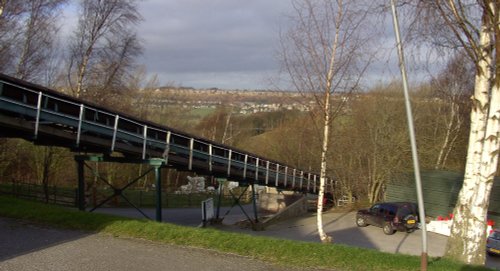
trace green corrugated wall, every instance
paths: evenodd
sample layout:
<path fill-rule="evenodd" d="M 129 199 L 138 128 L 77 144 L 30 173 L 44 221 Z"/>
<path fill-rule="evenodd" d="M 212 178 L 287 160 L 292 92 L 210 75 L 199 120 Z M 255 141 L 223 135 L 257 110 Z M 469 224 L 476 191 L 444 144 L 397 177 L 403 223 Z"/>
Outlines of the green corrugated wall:
<path fill-rule="evenodd" d="M 463 183 L 463 174 L 454 172 L 438 171 L 421 172 L 422 185 L 426 214 L 433 217 L 442 216 L 446 216 L 452 212 L 454 207 L 460 190 Z M 386 201 L 406 201 L 417 202 L 415 185 L 413 172 L 412 174 L 402 175 L 398 180 L 394 180 L 386 186 Z M 496 227 L 500 227 L 500 177 L 495 179 L 491 193 L 488 217 L 495 221 Z"/>

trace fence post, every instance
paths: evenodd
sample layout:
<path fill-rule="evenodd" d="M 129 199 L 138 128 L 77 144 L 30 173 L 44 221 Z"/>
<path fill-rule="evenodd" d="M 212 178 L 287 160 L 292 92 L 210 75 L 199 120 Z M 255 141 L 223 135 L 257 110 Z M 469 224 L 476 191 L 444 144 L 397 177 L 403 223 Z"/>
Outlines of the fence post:
<path fill-rule="evenodd" d="M 256 200 L 257 200 L 256 198 L 255 183 L 252 183 L 251 186 L 251 191 L 253 207 L 255 222 L 257 223 L 259 222 L 258 218 L 258 214 Z"/>
<path fill-rule="evenodd" d="M 142 207 L 142 190 L 139 190 L 139 207 Z"/>
<path fill-rule="evenodd" d="M 74 202 L 74 206 L 77 207 L 78 207 L 78 188 L 75 188 L 74 193 L 74 200 L 75 198 Z"/>
<path fill-rule="evenodd" d="M 165 208 L 169 208 L 169 197 L 170 197 L 168 193 L 168 191 L 166 191 L 165 196 Z"/>
<path fill-rule="evenodd" d="M 162 196 L 161 177 L 161 166 L 155 166 L 155 170 L 156 186 L 156 221 L 161 222 L 162 220 Z"/>
<path fill-rule="evenodd" d="M 84 170 L 84 161 L 78 158 L 77 163 L 78 179 L 77 200 L 77 205 L 79 210 L 81 211 L 85 211 L 85 191 Z"/>

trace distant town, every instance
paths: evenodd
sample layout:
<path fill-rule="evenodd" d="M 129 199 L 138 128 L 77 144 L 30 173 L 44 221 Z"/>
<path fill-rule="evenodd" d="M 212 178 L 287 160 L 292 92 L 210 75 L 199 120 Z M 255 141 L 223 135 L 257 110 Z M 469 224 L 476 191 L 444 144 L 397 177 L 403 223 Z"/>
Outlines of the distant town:
<path fill-rule="evenodd" d="M 253 90 L 225 90 L 216 88 L 204 89 L 199 89 L 180 87 L 162 87 L 154 90 L 153 92 L 145 93 L 145 90 L 141 91 L 141 95 L 137 98 L 137 102 L 145 102 L 151 106 L 158 107 L 165 107 L 171 105 L 178 105 L 188 108 L 214 108 L 222 106 L 232 107 L 239 110 L 239 114 L 249 114 L 263 112 L 271 112 L 283 110 L 288 110 L 309 111 L 315 103 L 312 95 L 291 91 Z"/>

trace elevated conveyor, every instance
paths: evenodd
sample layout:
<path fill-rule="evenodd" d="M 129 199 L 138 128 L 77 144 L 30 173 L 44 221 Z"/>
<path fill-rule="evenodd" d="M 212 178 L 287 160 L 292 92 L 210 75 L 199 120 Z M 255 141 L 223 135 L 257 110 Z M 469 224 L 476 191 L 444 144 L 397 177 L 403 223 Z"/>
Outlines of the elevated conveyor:
<path fill-rule="evenodd" d="M 38 144 L 65 147 L 79 153 L 100 153 L 106 155 L 117 152 L 130 159 L 141 159 L 162 158 L 166 166 L 221 178 L 227 178 L 243 185 L 252 184 L 271 186 L 281 189 L 314 192 L 319 183 L 319 175 L 296 168 L 247 152 L 240 150 L 158 124 L 139 119 L 132 116 L 81 100 L 35 84 L 0 74 L 0 137 L 10 137 L 23 138 Z"/>

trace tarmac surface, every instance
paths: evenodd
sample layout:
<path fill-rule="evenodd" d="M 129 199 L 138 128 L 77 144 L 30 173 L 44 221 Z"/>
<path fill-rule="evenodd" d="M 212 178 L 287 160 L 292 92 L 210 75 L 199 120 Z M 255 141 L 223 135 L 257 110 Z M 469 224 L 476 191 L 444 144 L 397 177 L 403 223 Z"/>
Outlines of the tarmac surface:
<path fill-rule="evenodd" d="M 273 270 L 280 271 L 290 270 L 290 268 L 280 267 L 249 258 L 230 254 L 224 254 L 208 250 L 161 244 L 144 240 L 116 238 L 100 234 L 92 234 L 69 230 L 53 229 L 16 220 L 0 217 L 0 271 L 7 271 L 74 271 L 105 271 L 142 270 L 155 271 L 164 270 L 187 271 L 199 270 L 228 271 L 240 270 L 245 271 Z"/>
<path fill-rule="evenodd" d="M 417 229 L 414 233 L 397 232 L 393 235 L 385 235 L 380 227 L 369 226 L 361 228 L 355 225 L 355 212 L 349 211 L 342 212 L 329 210 L 323 213 L 324 230 L 328 235 L 332 236 L 335 243 L 372 249 L 390 253 L 399 253 L 419 256 L 422 252 L 422 231 Z M 316 214 L 311 212 L 299 217 L 279 222 L 268 227 L 263 231 L 254 231 L 247 227 L 242 227 L 240 222 L 247 219 L 240 207 L 236 206 L 231 209 L 227 207 L 220 208 L 220 217 L 224 217 L 222 224 L 209 226 L 222 230 L 278 238 L 311 242 L 319 242 L 316 223 Z M 163 221 L 188 226 L 199 226 L 201 222 L 201 210 L 194 208 L 188 209 L 183 208 L 179 209 L 164 209 L 162 215 Z M 432 257 L 442 257 L 445 252 L 447 237 L 436 233 L 428 232 L 427 237 L 427 254 Z M 144 218 L 140 213 L 133 209 L 104 208 L 95 210 L 99 212 L 131 217 Z M 500 257 L 487 256 L 486 266 L 500 271 Z M 252 205 L 244 205 L 243 208 L 249 217 L 254 217 Z M 142 209 L 149 217 L 154 218 L 155 209 Z"/>
<path fill-rule="evenodd" d="M 91 234 L 75 231 L 50 229 L 11 219 L 0 218 L 0 270 L 175 270 L 291 270 L 235 255 L 220 254 L 212 251 L 159 244 L 141 240 L 122 239 L 96 234 Z M 383 234 L 382 229 L 371 226 L 360 228 L 355 225 L 355 212 L 333 212 L 329 211 L 324 213 L 324 228 L 327 234 L 331 235 L 335 243 L 361 247 L 392 253 L 421 255 L 421 230 L 412 233 L 398 232 L 390 236 Z M 311 242 L 319 242 L 316 227 L 316 217 L 314 213 L 309 213 L 303 216 L 276 223 L 261 231 L 254 231 L 238 222 L 247 219 L 240 208 L 235 207 L 228 212 L 229 208 L 221 208 L 219 217 L 224 217 L 223 224 L 210 226 L 224 230 L 254 235 L 258 235 Z M 163 209 L 163 221 L 188 226 L 199 226 L 201 222 L 201 209 Z M 439 257 L 444 254 L 447 237 L 433 233 L 428 233 L 428 254 L 433 257 Z M 95 211 L 130 217 L 144 218 L 137 210 L 121 208 L 103 208 Z M 486 266 L 500 271 L 500 257 L 488 257 Z M 142 209 L 145 214 L 154 219 L 155 209 Z M 253 217 L 252 206 L 242 206 L 249 216 Z"/>

